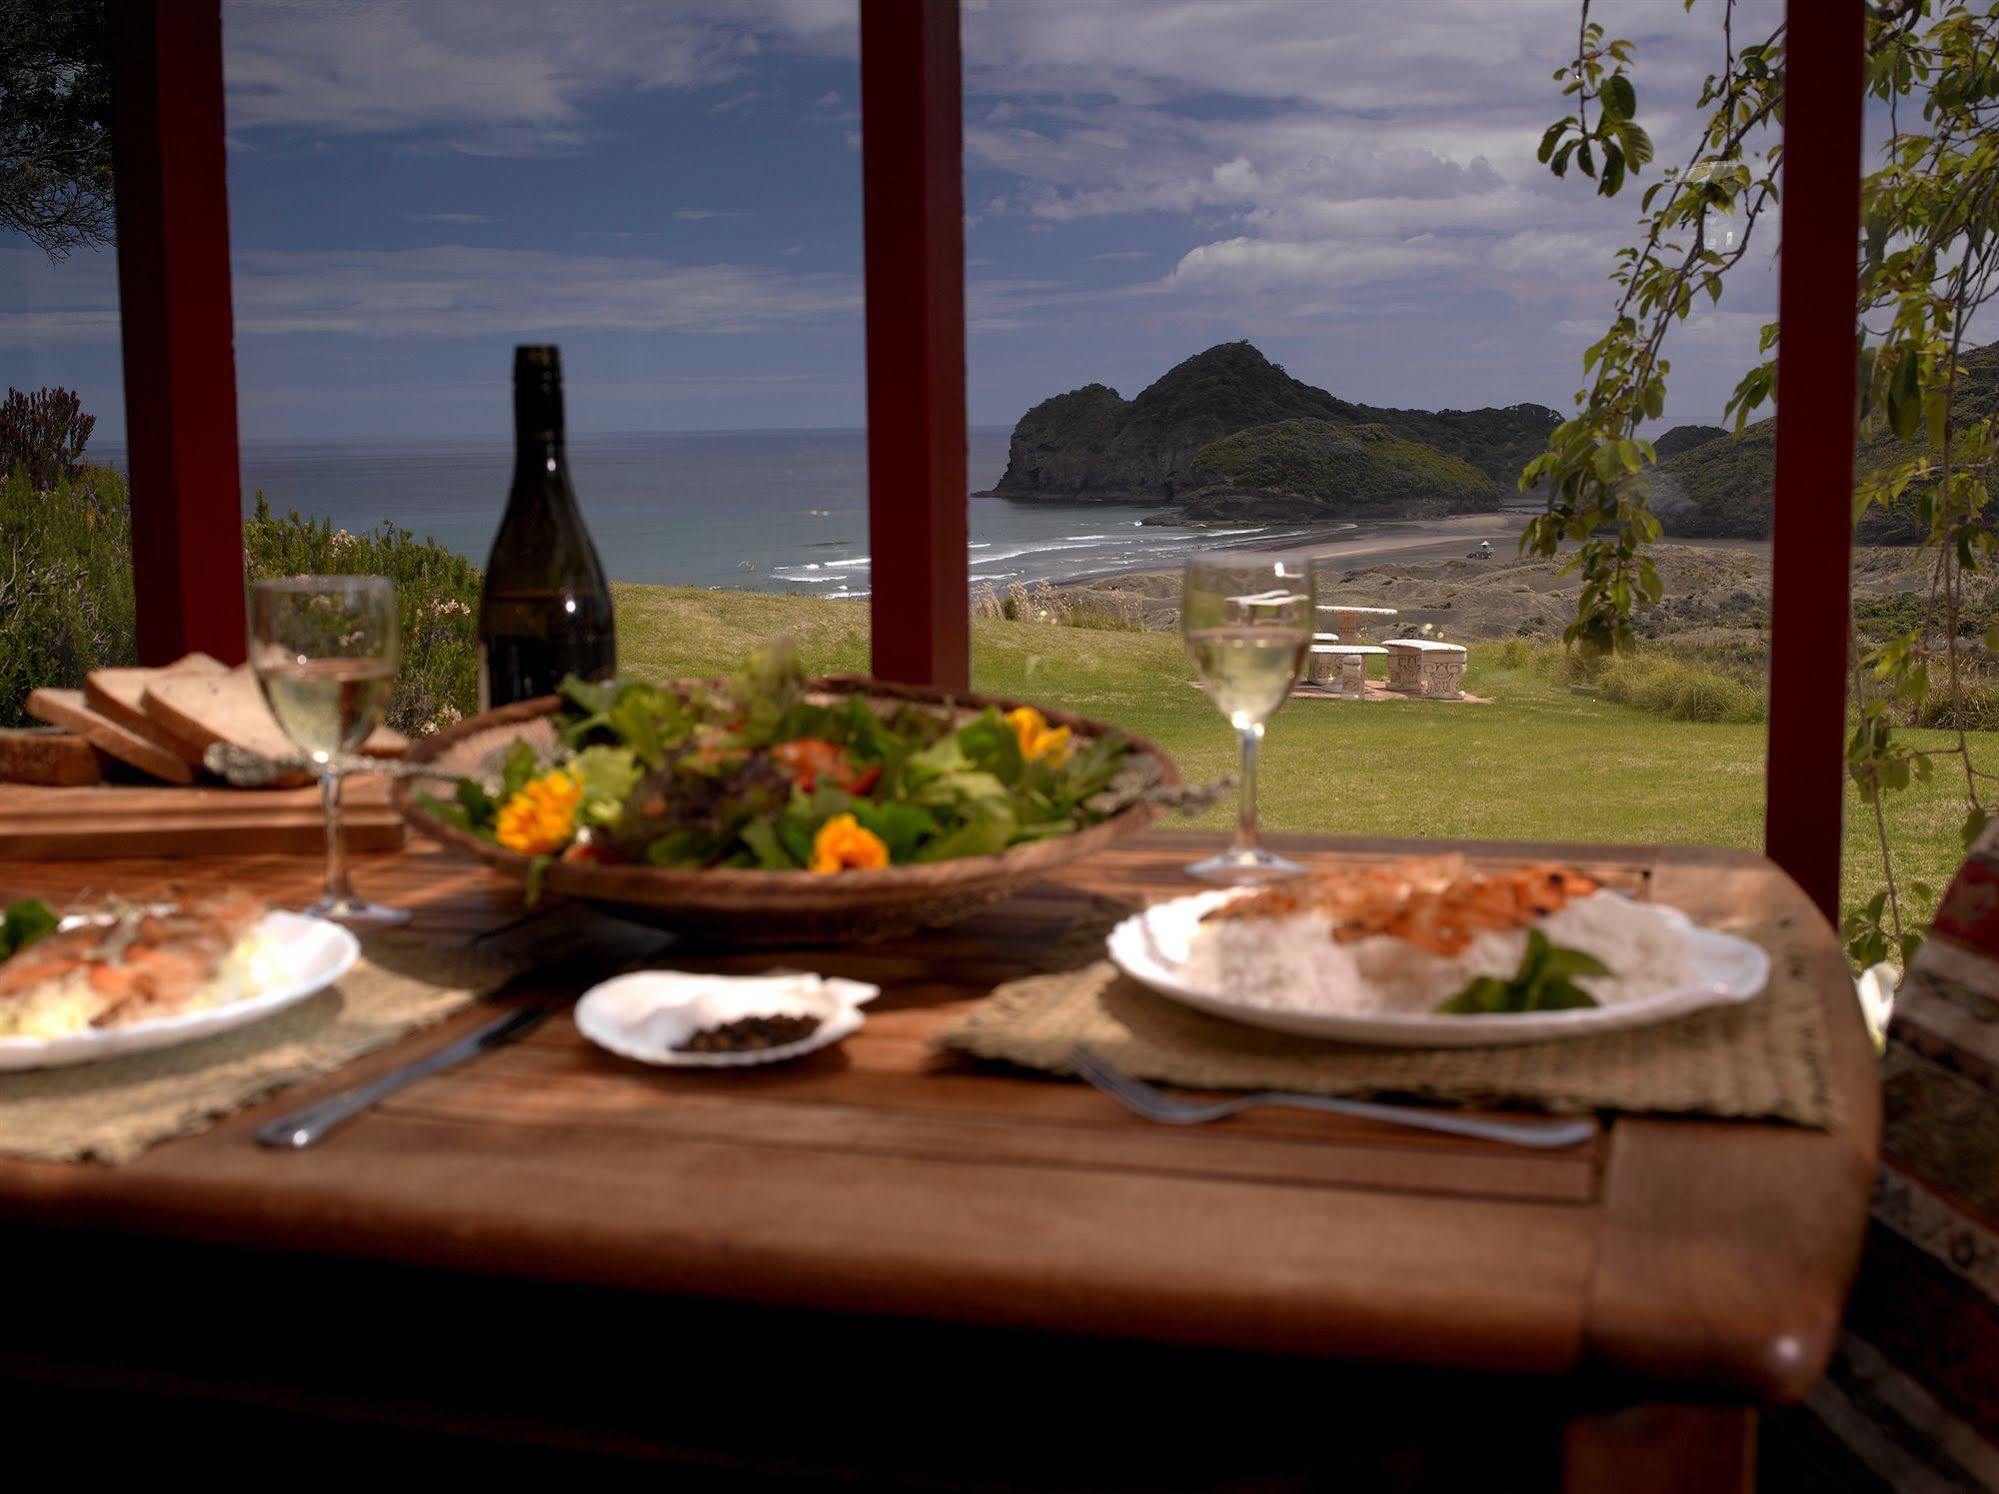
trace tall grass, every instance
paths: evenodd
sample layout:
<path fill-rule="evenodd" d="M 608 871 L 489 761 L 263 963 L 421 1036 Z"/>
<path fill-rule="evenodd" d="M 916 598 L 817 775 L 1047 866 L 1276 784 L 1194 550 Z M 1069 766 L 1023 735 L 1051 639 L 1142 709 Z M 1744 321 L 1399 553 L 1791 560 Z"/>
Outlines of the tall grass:
<path fill-rule="evenodd" d="M 971 615 L 976 618 L 1047 622 L 1064 626 L 1103 631 L 1142 631 L 1145 627 L 1144 600 L 1139 594 L 1116 589 L 1059 589 L 1048 584 L 1013 582 L 1002 590 L 987 581 L 974 588 L 971 599 Z"/>
<path fill-rule="evenodd" d="M 1725 724 L 1757 723 L 1767 719 L 1767 694 L 1761 673 L 1753 664 L 1704 656 L 1701 652 L 1653 644 L 1636 653 L 1599 659 L 1547 642 L 1515 638 L 1476 649 L 1479 663 L 1533 674 L 1667 720 Z"/>

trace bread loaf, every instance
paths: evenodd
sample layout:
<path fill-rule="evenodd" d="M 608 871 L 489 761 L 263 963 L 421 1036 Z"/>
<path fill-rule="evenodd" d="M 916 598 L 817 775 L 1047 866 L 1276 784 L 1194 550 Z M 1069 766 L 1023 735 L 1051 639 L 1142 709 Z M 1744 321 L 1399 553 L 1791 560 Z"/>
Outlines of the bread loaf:
<path fill-rule="evenodd" d="M 166 736 L 144 710 L 143 692 L 151 683 L 172 673 L 226 673 L 228 667 L 207 654 L 193 652 L 162 668 L 127 667 L 99 669 L 88 674 L 84 687 L 85 703 L 95 711 L 119 725 L 170 750 L 179 751 L 178 744 Z M 198 758 L 189 760 L 198 766 Z"/>
<path fill-rule="evenodd" d="M 274 718 L 248 665 L 221 672 L 174 672 L 147 684 L 143 694 L 144 709 L 158 730 L 184 754 L 191 753 L 196 762 L 211 744 L 224 743 L 272 757 L 284 757 L 298 752 Z M 387 757 L 407 750 L 407 739 L 386 728 L 378 728 L 362 745 L 361 751 Z"/>
<path fill-rule="evenodd" d="M 102 781 L 102 759 L 97 749 L 82 737 L 51 727 L 0 729 L 0 783 L 69 787 L 94 785 Z"/>
<path fill-rule="evenodd" d="M 30 692 L 26 705 L 27 712 L 35 718 L 73 733 L 108 755 L 167 782 L 184 785 L 193 783 L 195 774 L 188 760 L 153 741 L 130 731 L 87 707 L 82 691 L 44 688 Z"/>

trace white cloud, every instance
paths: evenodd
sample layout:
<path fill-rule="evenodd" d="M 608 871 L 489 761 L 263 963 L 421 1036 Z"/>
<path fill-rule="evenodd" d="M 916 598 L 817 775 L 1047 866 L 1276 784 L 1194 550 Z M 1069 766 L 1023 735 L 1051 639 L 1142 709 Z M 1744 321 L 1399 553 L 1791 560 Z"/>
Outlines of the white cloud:
<path fill-rule="evenodd" d="M 0 346 L 33 348 L 43 344 L 107 341 L 115 340 L 119 335 L 119 318 L 116 308 L 0 313 Z"/>
<path fill-rule="evenodd" d="M 0 247 L 0 346 L 32 348 L 44 344 L 116 341 L 119 335 L 116 253 L 110 250 L 78 251 L 59 264 L 53 264 L 38 250 L 24 246 L 16 248 Z"/>
<path fill-rule="evenodd" d="M 855 276 L 782 272 L 735 264 L 679 265 L 661 260 L 453 246 L 388 251 L 256 252 L 236 256 L 234 284 L 238 334 L 246 337 L 303 333 L 342 334 L 373 338 L 456 337 L 495 334 L 534 336 L 586 330 L 747 333 L 837 321 L 858 315 L 862 292 Z"/>
<path fill-rule="evenodd" d="M 575 148 L 585 140 L 585 106 L 595 99 L 636 89 L 719 87 L 746 76 L 769 37 L 824 54 L 852 50 L 857 11 L 851 0 L 717 0 L 671 7 L 648 0 L 546 0 L 534 5 L 465 3 L 461 0 L 226 0 L 225 62 L 229 120 L 234 132 L 284 126 L 339 135 L 426 134 L 473 154 L 535 154 Z M 755 95 L 747 92 L 719 101 L 718 109 L 734 108 Z"/>
<path fill-rule="evenodd" d="M 1163 5 L 1133 0 L 1011 0 L 970 12 L 967 22 L 968 164 L 1015 179 L 988 215 L 1022 214 L 1038 227 L 1141 214 L 1180 219 L 1196 231 L 1196 245 L 1154 284 L 1157 314 L 1203 320 L 1232 305 L 1248 316 L 1269 296 L 1289 296 L 1292 316 L 1366 314 L 1365 303 L 1421 305 L 1433 289 L 1501 293 L 1541 317 L 1552 304 L 1602 315 L 1612 252 L 1630 239 L 1638 192 L 1605 202 L 1583 181 L 1555 182 L 1533 157 L 1541 130 L 1565 108 L 1548 75 L 1574 47 L 1574 0 L 1433 0 L 1397 6 L 1300 6 L 1289 0 Z M 1641 113 L 1667 161 L 1687 145 L 1688 102 L 1721 56 L 1714 18 L 1636 0 L 1595 9 L 1611 33 L 1638 41 Z M 1778 0 L 1748 0 L 1736 20 L 1738 42 L 1782 18 Z"/>
<path fill-rule="evenodd" d="M 696 208 L 676 209 L 672 215 L 675 219 L 685 221 L 704 221 L 740 218 L 748 215 L 741 210 L 728 210 Z"/>

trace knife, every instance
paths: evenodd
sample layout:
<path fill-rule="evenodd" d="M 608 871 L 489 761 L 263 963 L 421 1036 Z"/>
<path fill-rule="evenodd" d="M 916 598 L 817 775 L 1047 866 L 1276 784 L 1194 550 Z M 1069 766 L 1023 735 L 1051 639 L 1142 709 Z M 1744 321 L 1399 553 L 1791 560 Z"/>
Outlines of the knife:
<path fill-rule="evenodd" d="M 419 1079 L 444 1070 L 510 1043 L 540 1025 L 552 1012 L 551 1006 L 539 1005 L 514 1010 L 460 1038 L 429 1055 L 264 1125 L 254 1135 L 262 1146 L 296 1150 L 314 1146 L 336 1127 L 365 1111 L 384 1098 Z"/>

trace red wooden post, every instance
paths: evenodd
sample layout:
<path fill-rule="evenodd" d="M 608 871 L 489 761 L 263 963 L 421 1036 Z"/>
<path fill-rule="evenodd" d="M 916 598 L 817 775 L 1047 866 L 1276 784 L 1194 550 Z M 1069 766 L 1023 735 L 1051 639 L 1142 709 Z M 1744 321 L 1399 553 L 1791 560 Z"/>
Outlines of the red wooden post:
<path fill-rule="evenodd" d="M 1771 649 L 1771 702 L 1766 765 L 1766 852 L 1803 886 L 1830 920 L 1838 922 L 1845 778 L 1843 750 L 1846 731 L 1857 337 L 1857 260 L 1863 91 L 1863 0 L 1789 0 L 1782 197 Z"/>
<path fill-rule="evenodd" d="M 861 36 L 870 514 L 872 660 L 875 674 L 888 679 L 963 689 L 969 678 L 961 77 L 958 0 L 861 0 Z"/>
<path fill-rule="evenodd" d="M 226 193 L 220 0 L 112 0 L 116 215 L 139 655 L 155 665 L 196 649 L 233 663 L 246 654 L 238 437 Z"/>

